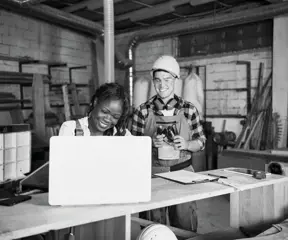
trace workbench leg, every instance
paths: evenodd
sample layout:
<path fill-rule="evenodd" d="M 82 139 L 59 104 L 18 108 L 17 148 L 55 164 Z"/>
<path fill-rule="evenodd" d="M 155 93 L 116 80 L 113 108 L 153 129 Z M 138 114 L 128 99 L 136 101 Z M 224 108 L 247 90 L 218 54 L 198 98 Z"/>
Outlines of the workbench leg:
<path fill-rule="evenodd" d="M 125 217 L 125 240 L 131 240 L 131 216 L 130 214 L 126 214 Z"/>
<path fill-rule="evenodd" d="M 278 183 L 278 184 L 266 186 L 244 191 L 236 192 L 230 194 L 230 226 L 236 228 L 242 227 L 248 229 L 257 229 L 269 227 L 271 224 L 278 223 L 282 221 L 288 217 L 288 183 Z"/>

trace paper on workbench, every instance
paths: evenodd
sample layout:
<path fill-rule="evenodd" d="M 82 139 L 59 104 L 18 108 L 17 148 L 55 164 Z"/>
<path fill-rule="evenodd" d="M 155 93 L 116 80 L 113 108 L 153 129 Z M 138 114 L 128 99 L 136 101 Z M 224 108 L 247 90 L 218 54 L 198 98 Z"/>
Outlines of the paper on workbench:
<path fill-rule="evenodd" d="M 206 175 L 198 174 L 197 173 L 184 170 L 178 170 L 180 171 L 176 171 L 163 173 L 153 174 L 156 176 L 170 180 L 181 183 L 186 184 L 191 184 L 204 181 L 208 181 L 216 179 L 217 178 Z"/>

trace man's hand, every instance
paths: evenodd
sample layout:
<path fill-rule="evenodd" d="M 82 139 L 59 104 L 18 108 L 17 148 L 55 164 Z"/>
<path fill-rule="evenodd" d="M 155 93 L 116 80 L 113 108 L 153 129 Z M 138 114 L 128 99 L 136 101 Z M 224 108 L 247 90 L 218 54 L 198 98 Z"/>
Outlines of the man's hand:
<path fill-rule="evenodd" d="M 184 140 L 184 138 L 178 135 L 174 137 L 174 143 L 175 149 L 182 150 L 187 150 L 188 148 L 188 141 Z"/>
<path fill-rule="evenodd" d="M 164 137 L 166 137 L 162 134 L 163 135 L 157 135 L 155 134 L 152 140 L 153 142 L 154 147 L 159 148 L 163 146 L 164 142 Z"/>

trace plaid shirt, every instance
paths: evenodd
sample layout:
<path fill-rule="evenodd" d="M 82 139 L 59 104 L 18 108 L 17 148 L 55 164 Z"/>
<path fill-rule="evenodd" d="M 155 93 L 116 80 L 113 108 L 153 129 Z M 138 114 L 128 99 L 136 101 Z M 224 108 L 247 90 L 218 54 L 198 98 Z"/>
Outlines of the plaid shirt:
<path fill-rule="evenodd" d="M 206 138 L 204 134 L 202 125 L 200 123 L 200 117 L 198 112 L 195 106 L 191 103 L 176 95 L 173 96 L 177 102 L 175 108 L 174 115 L 179 114 L 180 110 L 184 108 L 184 116 L 186 117 L 192 133 L 192 140 L 198 140 L 202 143 L 201 150 L 204 149 Z M 150 109 L 157 115 L 161 115 L 163 116 L 162 112 L 157 110 L 154 105 L 153 102 L 157 95 L 150 99 L 146 102 L 142 104 L 135 110 L 133 115 L 131 131 L 132 135 L 137 136 L 143 136 L 145 128 L 145 121 L 148 116 L 148 110 Z"/>

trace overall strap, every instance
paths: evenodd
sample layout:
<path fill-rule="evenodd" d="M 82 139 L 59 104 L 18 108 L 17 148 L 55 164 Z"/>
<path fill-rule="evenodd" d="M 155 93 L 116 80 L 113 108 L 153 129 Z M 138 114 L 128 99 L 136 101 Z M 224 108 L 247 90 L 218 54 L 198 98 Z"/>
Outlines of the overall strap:
<path fill-rule="evenodd" d="M 78 119 L 74 121 L 76 122 L 75 132 L 75 136 L 84 136 L 84 132 Z"/>

